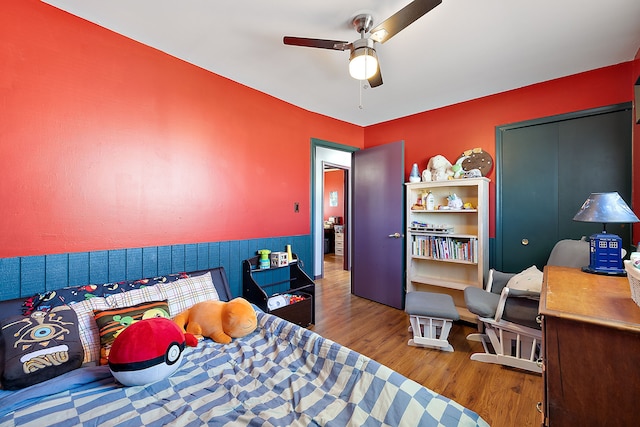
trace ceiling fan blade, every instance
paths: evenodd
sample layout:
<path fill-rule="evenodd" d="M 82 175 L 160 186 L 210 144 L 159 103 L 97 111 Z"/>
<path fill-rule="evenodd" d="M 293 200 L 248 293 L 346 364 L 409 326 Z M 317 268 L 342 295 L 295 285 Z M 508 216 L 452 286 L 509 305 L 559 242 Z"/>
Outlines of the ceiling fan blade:
<path fill-rule="evenodd" d="M 371 88 L 374 88 L 379 86 L 383 84 L 383 82 L 381 74 L 380 65 L 378 61 L 378 64 L 376 72 L 373 77 L 369 78 L 368 82 Z"/>
<path fill-rule="evenodd" d="M 344 51 L 344 50 L 349 48 L 349 42 L 333 40 L 329 40 L 309 38 L 305 38 L 285 36 L 283 39 L 284 45 L 290 45 L 306 47 L 319 48 L 338 50 Z"/>
<path fill-rule="evenodd" d="M 384 43 L 402 30 L 440 4 L 443 0 L 415 0 L 371 30 L 370 38 L 380 43 Z"/>

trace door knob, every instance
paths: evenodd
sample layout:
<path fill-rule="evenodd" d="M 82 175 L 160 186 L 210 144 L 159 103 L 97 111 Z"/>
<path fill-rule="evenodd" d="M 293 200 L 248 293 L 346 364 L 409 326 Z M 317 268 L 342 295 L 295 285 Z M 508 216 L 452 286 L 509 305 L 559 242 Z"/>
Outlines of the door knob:
<path fill-rule="evenodd" d="M 529 243 L 528 239 L 524 238 L 521 240 L 521 244 L 524 246 L 527 246 Z"/>
<path fill-rule="evenodd" d="M 396 233 L 388 235 L 388 237 L 393 238 L 397 238 L 395 239 L 402 237 L 402 235 L 400 233 L 396 232 Z"/>

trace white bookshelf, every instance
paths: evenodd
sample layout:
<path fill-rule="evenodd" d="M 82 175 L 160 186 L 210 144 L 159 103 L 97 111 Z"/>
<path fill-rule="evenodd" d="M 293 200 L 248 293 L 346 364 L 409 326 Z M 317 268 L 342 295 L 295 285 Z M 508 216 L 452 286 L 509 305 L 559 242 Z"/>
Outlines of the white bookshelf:
<path fill-rule="evenodd" d="M 408 292 L 419 291 L 446 293 L 451 295 L 462 319 L 475 322 L 477 317 L 466 309 L 463 292 L 466 287 L 471 286 L 482 288 L 488 270 L 489 188 L 489 178 L 473 178 L 431 182 L 406 183 L 406 261 L 406 287 Z M 438 209 L 438 206 L 447 206 L 447 197 L 454 193 L 465 203 L 471 203 L 472 209 Z M 430 192 L 434 195 L 436 209 L 427 211 L 425 197 Z M 423 201 L 421 210 L 413 208 L 419 199 Z"/>

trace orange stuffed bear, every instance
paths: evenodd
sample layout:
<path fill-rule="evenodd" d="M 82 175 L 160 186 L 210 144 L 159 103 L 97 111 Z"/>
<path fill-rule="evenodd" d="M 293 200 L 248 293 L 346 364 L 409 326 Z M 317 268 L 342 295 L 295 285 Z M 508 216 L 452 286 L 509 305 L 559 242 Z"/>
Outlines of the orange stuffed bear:
<path fill-rule="evenodd" d="M 242 337 L 254 331 L 257 326 L 257 317 L 253 306 L 245 299 L 238 297 L 228 302 L 220 301 L 206 301 L 198 303 L 177 315 L 173 320 L 181 329 L 188 333 L 208 337 L 217 342 L 225 344 L 230 343 L 232 339 Z"/>

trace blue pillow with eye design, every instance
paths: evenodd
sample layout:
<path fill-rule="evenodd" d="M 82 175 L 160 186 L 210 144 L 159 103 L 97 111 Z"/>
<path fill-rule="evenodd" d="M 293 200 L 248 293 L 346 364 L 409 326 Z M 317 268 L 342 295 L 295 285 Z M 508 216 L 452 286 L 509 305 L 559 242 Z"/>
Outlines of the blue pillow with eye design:
<path fill-rule="evenodd" d="M 1 383 L 3 390 L 17 390 L 50 379 L 67 372 L 80 367 L 82 363 L 84 354 L 78 331 L 77 318 L 74 310 L 67 306 L 58 306 L 47 312 L 41 311 L 36 311 L 27 316 L 16 316 L 3 319 L 0 325 L 2 345 L 0 349 L 3 353 L 0 359 L 3 363 L 0 365 Z"/>

